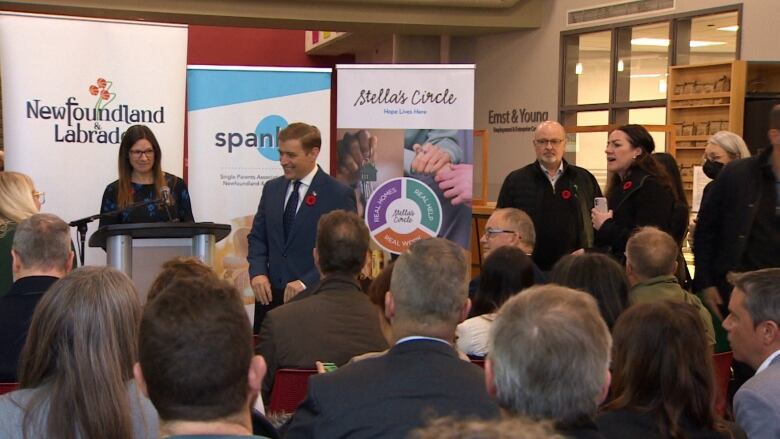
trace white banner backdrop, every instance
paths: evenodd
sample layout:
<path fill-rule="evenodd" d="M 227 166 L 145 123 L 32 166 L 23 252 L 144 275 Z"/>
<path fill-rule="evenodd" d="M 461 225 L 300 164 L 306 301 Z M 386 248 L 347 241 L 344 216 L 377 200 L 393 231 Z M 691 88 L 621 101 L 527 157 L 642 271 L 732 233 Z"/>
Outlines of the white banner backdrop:
<path fill-rule="evenodd" d="M 139 123 L 147 125 L 154 131 L 163 151 L 163 170 L 182 176 L 187 40 L 187 26 L 74 18 L 69 17 L 23 14 L 0 14 L 0 62 L 2 78 L 4 135 L 7 169 L 26 173 L 32 177 L 38 190 L 47 192 L 46 203 L 41 210 L 56 214 L 68 221 L 98 213 L 104 188 L 117 178 L 117 153 L 122 133 L 130 126 Z M 88 249 L 86 263 L 92 265 L 105 265 L 105 255 L 101 249 Z M 96 222 L 90 225 L 90 234 L 98 227 Z"/>
<path fill-rule="evenodd" d="M 377 249 L 396 254 L 404 252 L 414 241 L 434 236 L 449 238 L 467 249 L 470 243 L 473 160 L 474 65 L 337 65 L 338 112 L 337 116 L 338 162 L 339 179 L 350 183 L 356 191 L 359 212 L 363 214 Z M 374 274 L 386 258 L 373 252 Z"/>
<path fill-rule="evenodd" d="M 317 161 L 325 172 L 329 172 L 330 144 L 330 103 L 331 69 L 262 68 L 213 66 L 189 66 L 188 71 L 188 148 L 189 184 L 194 216 L 199 220 L 231 224 L 231 234 L 217 245 L 214 263 L 218 274 L 235 285 L 244 295 L 246 304 L 253 309 L 254 299 L 249 282 L 247 255 L 248 247 L 247 239 L 265 182 L 282 174 L 277 147 L 278 132 L 290 123 L 303 122 L 317 126 L 321 131 L 322 145 Z"/>

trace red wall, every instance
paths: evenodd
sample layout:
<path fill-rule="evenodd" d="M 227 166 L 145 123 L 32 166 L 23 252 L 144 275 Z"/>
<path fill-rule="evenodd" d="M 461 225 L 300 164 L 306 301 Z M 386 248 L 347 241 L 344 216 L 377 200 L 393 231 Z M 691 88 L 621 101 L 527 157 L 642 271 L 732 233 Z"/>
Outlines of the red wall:
<path fill-rule="evenodd" d="M 354 55 L 328 56 L 310 56 L 305 53 L 305 31 L 230 27 L 223 27 L 190 25 L 188 33 L 188 49 L 187 62 L 191 65 L 225 65 L 248 66 L 293 67 L 324 67 L 331 68 L 340 63 L 345 64 L 354 63 Z M 332 173 L 336 168 L 336 148 L 335 144 L 336 132 L 336 84 L 334 79 L 332 84 L 330 137 L 331 141 L 330 156 Z M 187 178 L 187 170 L 185 165 L 185 181 Z M 185 144 L 185 157 L 187 157 L 187 148 Z"/>

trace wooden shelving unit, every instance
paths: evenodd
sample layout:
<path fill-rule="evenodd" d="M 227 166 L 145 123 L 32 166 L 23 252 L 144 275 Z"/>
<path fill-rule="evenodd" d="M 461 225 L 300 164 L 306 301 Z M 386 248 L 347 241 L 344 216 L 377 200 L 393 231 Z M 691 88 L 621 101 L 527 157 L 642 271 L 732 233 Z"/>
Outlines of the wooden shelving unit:
<path fill-rule="evenodd" d="M 686 194 L 691 203 L 693 180 L 693 166 L 701 165 L 703 154 L 708 138 L 717 131 L 726 130 L 742 135 L 745 94 L 747 79 L 747 65 L 746 61 L 735 61 L 671 67 L 668 82 L 667 124 L 674 126 L 676 135 L 668 147 L 669 152 L 675 157 L 680 167 Z"/>

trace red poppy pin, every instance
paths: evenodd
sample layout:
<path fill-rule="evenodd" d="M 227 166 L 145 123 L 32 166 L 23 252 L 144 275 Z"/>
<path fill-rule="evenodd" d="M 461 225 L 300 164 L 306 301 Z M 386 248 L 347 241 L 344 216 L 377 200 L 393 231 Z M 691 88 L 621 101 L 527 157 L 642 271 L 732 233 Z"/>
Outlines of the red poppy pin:
<path fill-rule="evenodd" d="M 563 190 L 561 193 L 561 197 L 565 200 L 569 200 L 571 198 L 572 194 L 569 190 Z"/>
<path fill-rule="evenodd" d="M 623 186 L 623 190 L 626 191 L 627 191 L 631 188 L 633 184 L 632 181 L 626 181 Z"/>
<path fill-rule="evenodd" d="M 306 196 L 305 201 L 306 205 L 311 206 L 313 206 L 316 202 L 317 198 L 316 197 L 316 192 Z"/>

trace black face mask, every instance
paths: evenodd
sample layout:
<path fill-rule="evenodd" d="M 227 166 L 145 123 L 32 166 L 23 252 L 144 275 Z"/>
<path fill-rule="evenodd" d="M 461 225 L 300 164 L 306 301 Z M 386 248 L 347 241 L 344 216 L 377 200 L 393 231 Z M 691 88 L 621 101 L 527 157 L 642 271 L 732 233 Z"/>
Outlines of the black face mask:
<path fill-rule="evenodd" d="M 707 177 L 714 180 L 720 172 L 724 166 L 724 164 L 719 162 L 713 161 L 706 159 L 703 167 L 703 171 Z"/>

